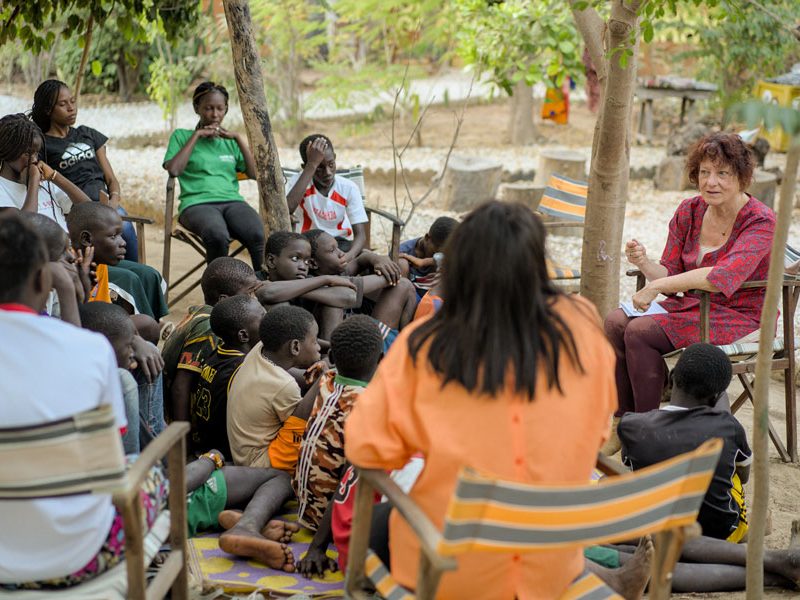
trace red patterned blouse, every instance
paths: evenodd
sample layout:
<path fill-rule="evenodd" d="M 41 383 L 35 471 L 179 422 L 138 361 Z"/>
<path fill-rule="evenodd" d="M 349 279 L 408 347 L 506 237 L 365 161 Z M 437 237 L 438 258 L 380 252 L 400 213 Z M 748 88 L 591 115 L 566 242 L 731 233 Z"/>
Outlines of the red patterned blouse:
<path fill-rule="evenodd" d="M 698 268 L 712 267 L 707 280 L 721 291 L 711 295 L 710 318 L 710 342 L 717 345 L 732 343 L 758 328 L 765 293 L 764 289 L 739 290 L 740 285 L 749 280 L 763 280 L 767 278 L 770 252 L 775 226 L 775 216 L 773 211 L 749 194 L 749 200 L 739 211 L 728 239 L 719 249 L 707 253 L 698 266 L 699 240 L 703 218 L 708 206 L 700 195 L 684 200 L 677 209 L 670 223 L 668 239 L 660 261 L 670 276 Z M 699 297 L 685 292 L 682 296 L 671 296 L 660 303 L 669 313 L 651 317 L 660 325 L 677 349 L 699 341 Z"/>

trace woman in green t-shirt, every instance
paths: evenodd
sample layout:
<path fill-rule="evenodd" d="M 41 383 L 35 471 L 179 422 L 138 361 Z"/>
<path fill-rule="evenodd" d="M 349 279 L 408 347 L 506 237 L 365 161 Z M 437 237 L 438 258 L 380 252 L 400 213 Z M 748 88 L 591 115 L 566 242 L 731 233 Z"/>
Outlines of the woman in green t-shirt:
<path fill-rule="evenodd" d="M 241 134 L 228 131 L 220 125 L 227 113 L 229 96 L 225 87 L 211 82 L 203 82 L 193 92 L 193 107 L 200 120 L 194 130 L 178 129 L 172 133 L 162 166 L 180 182 L 179 223 L 200 237 L 206 250 L 207 263 L 221 256 L 227 256 L 231 238 L 237 239 L 248 249 L 256 273 L 262 269 L 265 240 L 261 220 L 257 212 L 247 204 L 239 192 L 238 173 L 245 173 L 251 179 L 257 178 L 254 159 Z"/>

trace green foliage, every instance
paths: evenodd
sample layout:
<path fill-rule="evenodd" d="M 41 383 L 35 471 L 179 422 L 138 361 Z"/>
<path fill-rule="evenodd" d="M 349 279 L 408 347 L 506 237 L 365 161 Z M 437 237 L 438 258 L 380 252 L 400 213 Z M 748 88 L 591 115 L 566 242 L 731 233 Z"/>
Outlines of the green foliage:
<path fill-rule="evenodd" d="M 551 87 L 560 87 L 567 75 L 579 80 L 584 71 L 579 44 L 580 37 L 574 26 L 568 4 L 557 0 L 508 0 L 498 3 L 487 3 L 483 0 L 454 0 L 457 16 L 456 50 L 466 63 L 490 74 L 493 80 L 510 95 L 515 83 L 524 80 L 527 85 L 544 83 Z"/>
<path fill-rule="evenodd" d="M 759 100 L 750 100 L 733 104 L 727 112 L 728 119 L 746 123 L 747 127 L 764 126 L 768 131 L 780 126 L 789 136 L 800 137 L 800 110 L 790 107 L 779 106 L 773 103 L 766 103 Z"/>
<path fill-rule="evenodd" d="M 183 99 L 183 94 L 191 80 L 192 73 L 185 62 L 170 63 L 165 57 L 160 56 L 151 61 L 148 68 L 150 77 L 147 89 L 148 96 L 160 106 L 164 120 L 169 122 L 169 129 L 175 129 L 177 125 L 176 119 L 177 109 Z"/>
<path fill-rule="evenodd" d="M 325 10 L 319 3 L 302 0 L 252 0 L 251 11 L 256 39 L 262 49 L 263 70 L 270 113 L 274 115 L 292 130 L 293 137 L 303 119 L 302 90 L 300 75 L 305 65 L 319 57 L 325 41 Z"/>
<path fill-rule="evenodd" d="M 63 15 L 68 15 L 60 32 L 64 39 L 79 37 L 86 31 L 89 19 L 93 17 L 95 24 L 106 24 L 113 21 L 125 39 L 138 42 L 147 42 L 146 23 L 161 22 L 167 39 L 174 40 L 184 30 L 196 22 L 199 4 L 198 0 L 172 0 L 165 2 L 154 0 L 50 0 L 38 2 L 17 0 L 10 2 L 3 2 L 0 6 L 0 46 L 14 39 L 20 40 L 26 49 L 38 54 L 53 45 L 58 29 L 56 25 Z"/>
<path fill-rule="evenodd" d="M 694 47 L 677 58 L 696 58 L 699 66 L 698 76 L 718 84 L 720 98 L 724 107 L 751 96 L 755 82 L 788 71 L 792 63 L 800 58 L 800 43 L 781 27 L 774 17 L 760 8 L 748 3 L 736 3 L 723 0 L 701 8 L 679 7 L 676 22 L 668 23 L 671 27 L 683 22 L 682 30 Z M 796 17 L 797 5 L 796 0 L 763 0 L 763 6 L 785 23 L 792 23 Z M 690 11 L 702 18 L 683 19 Z"/>

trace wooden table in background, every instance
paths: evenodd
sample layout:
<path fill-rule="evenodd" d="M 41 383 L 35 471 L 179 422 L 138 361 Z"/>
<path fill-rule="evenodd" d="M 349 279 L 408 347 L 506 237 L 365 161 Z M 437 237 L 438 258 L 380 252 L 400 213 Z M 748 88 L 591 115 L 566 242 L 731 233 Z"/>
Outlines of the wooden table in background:
<path fill-rule="evenodd" d="M 648 143 L 652 142 L 654 129 L 653 120 L 653 100 L 664 98 L 681 98 L 680 126 L 684 124 L 684 120 L 691 117 L 693 105 L 696 100 L 704 100 L 710 98 L 715 94 L 715 90 L 695 89 L 654 88 L 641 86 L 637 86 L 635 94 L 641 102 L 641 106 L 638 132 L 644 134 Z"/>

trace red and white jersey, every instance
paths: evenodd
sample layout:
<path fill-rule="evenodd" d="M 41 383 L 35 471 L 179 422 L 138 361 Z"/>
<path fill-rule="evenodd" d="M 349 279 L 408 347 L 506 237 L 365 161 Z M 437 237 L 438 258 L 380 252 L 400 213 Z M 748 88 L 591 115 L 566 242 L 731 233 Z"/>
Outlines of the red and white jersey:
<path fill-rule="evenodd" d="M 349 240 L 353 239 L 353 225 L 367 222 L 368 219 L 360 192 L 356 184 L 336 174 L 334 178 L 334 183 L 326 196 L 319 192 L 312 181 L 299 204 L 295 214 L 300 222 L 300 233 L 313 229 L 320 229 L 335 237 L 341 237 Z M 292 189 L 300 176 L 299 172 L 289 180 L 286 185 L 287 191 Z"/>

